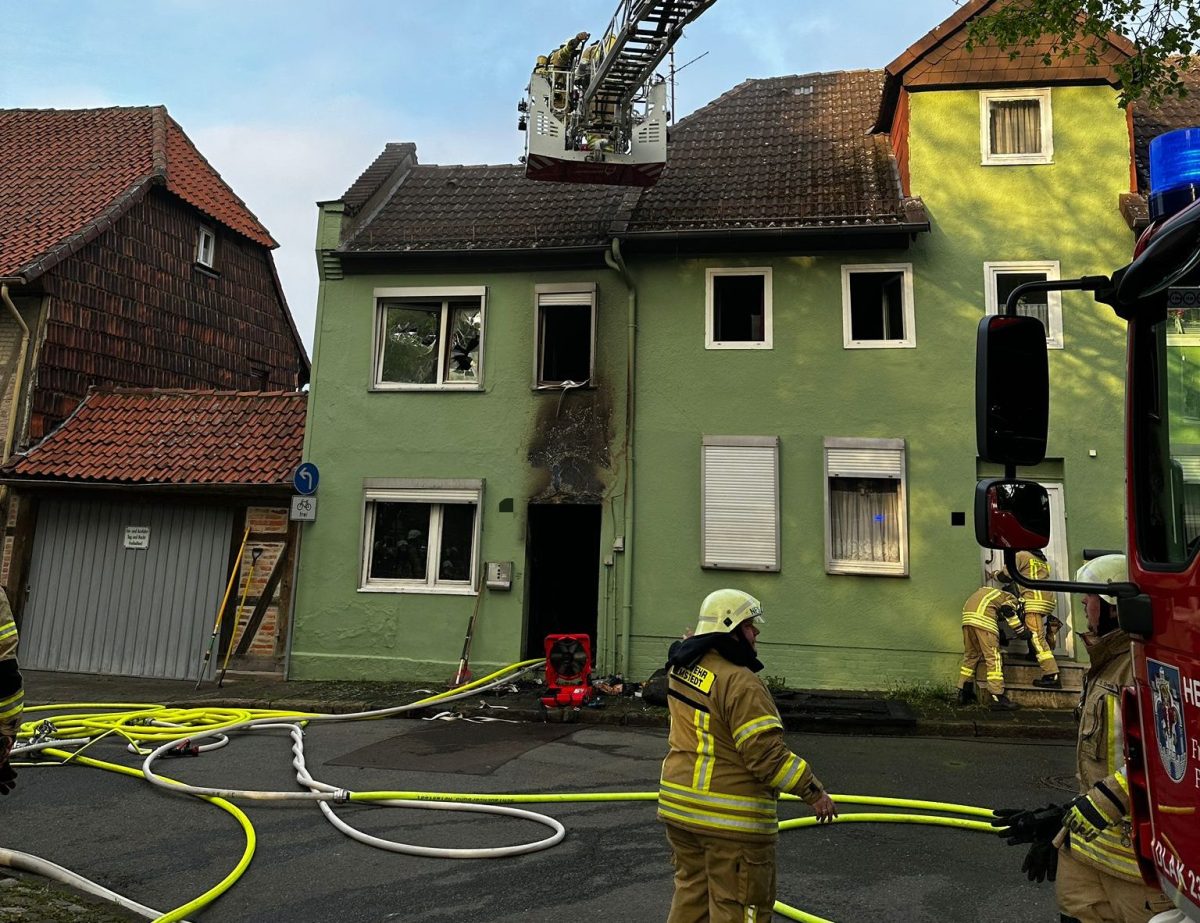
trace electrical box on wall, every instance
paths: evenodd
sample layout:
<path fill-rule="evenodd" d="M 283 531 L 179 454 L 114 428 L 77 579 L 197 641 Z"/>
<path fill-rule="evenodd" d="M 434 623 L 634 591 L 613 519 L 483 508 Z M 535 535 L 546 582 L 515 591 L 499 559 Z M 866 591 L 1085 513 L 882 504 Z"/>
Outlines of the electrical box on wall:
<path fill-rule="evenodd" d="M 513 562 L 509 561 L 502 562 L 485 562 L 485 582 L 488 589 L 505 590 L 511 590 L 513 567 Z"/>

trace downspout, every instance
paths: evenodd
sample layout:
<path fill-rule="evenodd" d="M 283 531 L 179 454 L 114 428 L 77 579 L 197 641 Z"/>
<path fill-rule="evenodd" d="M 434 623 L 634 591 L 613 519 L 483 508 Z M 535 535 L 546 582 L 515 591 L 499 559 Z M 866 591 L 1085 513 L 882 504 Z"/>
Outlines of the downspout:
<path fill-rule="evenodd" d="M 26 359 L 31 330 L 20 315 L 9 295 L 8 284 L 0 284 L 0 298 L 22 332 L 19 354 L 14 376 L 13 396 L 7 421 L 0 464 L 6 463 L 10 458 L 14 440 L 16 423 L 21 397 Z"/>
<path fill-rule="evenodd" d="M 618 670 L 628 674 L 629 666 L 633 584 L 634 482 L 635 463 L 634 444 L 636 365 L 637 295 L 634 282 L 621 255 L 619 238 L 614 237 L 611 242 L 611 250 L 604 253 L 606 265 L 620 274 L 628 292 L 627 319 L 627 366 L 625 412 L 625 432 L 626 478 L 624 494 L 624 567 L 622 571 L 622 596 L 620 620 L 621 646 Z"/>

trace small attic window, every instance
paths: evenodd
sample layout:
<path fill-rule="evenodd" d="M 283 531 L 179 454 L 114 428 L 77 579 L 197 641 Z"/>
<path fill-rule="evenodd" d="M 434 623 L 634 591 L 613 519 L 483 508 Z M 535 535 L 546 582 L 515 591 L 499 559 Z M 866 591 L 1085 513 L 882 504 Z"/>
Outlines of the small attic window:
<path fill-rule="evenodd" d="M 793 95 L 813 95 L 814 89 L 812 85 L 807 85 L 805 86 L 797 87 L 793 88 Z"/>
<path fill-rule="evenodd" d="M 216 241 L 215 234 L 212 228 L 201 225 L 198 229 L 196 252 L 196 263 L 209 268 L 213 268 Z"/>

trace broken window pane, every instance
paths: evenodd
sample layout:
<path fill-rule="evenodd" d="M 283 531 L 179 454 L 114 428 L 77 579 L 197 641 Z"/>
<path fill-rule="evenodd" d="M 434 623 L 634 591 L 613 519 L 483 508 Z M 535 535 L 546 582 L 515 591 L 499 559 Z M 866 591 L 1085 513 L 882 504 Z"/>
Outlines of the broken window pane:
<path fill-rule="evenodd" d="M 440 328 L 441 305 L 437 303 L 388 304 L 385 309 L 381 380 L 385 382 L 431 384 L 437 382 L 438 366 L 438 343 Z"/>
<path fill-rule="evenodd" d="M 461 303 L 451 302 L 450 306 L 451 316 L 448 339 L 448 354 L 446 366 L 446 380 L 456 382 L 474 382 L 478 380 L 478 359 L 481 336 L 481 313 L 478 298 L 469 302 Z"/>
<path fill-rule="evenodd" d="M 851 339 L 855 341 L 896 340 L 905 340 L 904 319 L 903 288 L 904 272 L 898 271 L 854 272 L 849 276 L 851 323 Z"/>
<path fill-rule="evenodd" d="M 761 275 L 716 275 L 712 277 L 713 295 L 713 339 L 717 342 L 763 342 L 765 338 L 765 278 Z"/>
<path fill-rule="evenodd" d="M 374 579 L 426 580 L 428 543 L 432 505 L 431 504 L 378 501 L 373 504 L 374 518 L 374 533 L 368 577 Z"/>

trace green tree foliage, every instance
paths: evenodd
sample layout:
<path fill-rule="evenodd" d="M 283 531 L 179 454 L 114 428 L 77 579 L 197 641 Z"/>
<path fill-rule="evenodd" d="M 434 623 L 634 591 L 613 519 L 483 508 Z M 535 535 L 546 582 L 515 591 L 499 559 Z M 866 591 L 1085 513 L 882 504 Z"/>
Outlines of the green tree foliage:
<path fill-rule="evenodd" d="M 1039 53 L 1044 64 L 1051 65 L 1055 60 L 1079 56 L 1091 64 L 1097 63 L 1099 54 L 1109 45 L 1108 38 L 1113 31 L 1131 42 L 1136 53 L 1115 68 L 1122 82 L 1120 101 L 1122 107 L 1139 98 L 1154 106 L 1169 96 L 1187 96 L 1181 73 L 1187 70 L 1200 42 L 1200 0 L 1015 0 L 1006 4 L 996 4 L 983 16 L 975 18 L 968 27 L 968 48 L 991 43 L 1017 57 L 1047 36 L 1053 41 L 1049 50 Z"/>

